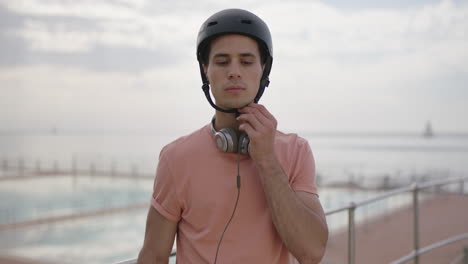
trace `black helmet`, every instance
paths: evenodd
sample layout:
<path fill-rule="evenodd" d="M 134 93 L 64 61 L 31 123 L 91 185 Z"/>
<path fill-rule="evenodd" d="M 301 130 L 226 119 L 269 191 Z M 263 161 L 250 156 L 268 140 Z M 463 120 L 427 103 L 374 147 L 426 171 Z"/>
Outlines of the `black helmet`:
<path fill-rule="evenodd" d="M 207 19 L 202 25 L 199 31 L 197 39 L 197 59 L 199 63 L 203 84 L 202 88 L 210 104 L 216 109 L 223 112 L 236 113 L 237 109 L 231 110 L 225 110 L 220 108 L 213 104 L 209 95 L 209 85 L 208 80 L 203 70 L 202 64 L 204 63 L 204 59 L 206 48 L 209 43 L 214 37 L 226 34 L 239 34 L 251 37 L 259 43 L 260 52 L 265 55 L 262 61 L 265 65 L 258 92 L 254 100 L 256 104 L 263 94 L 265 87 L 269 86 L 269 76 L 271 69 L 273 57 L 273 49 L 271 35 L 267 25 L 264 21 L 254 14 L 245 10 L 239 9 L 226 9 L 216 13 Z"/>

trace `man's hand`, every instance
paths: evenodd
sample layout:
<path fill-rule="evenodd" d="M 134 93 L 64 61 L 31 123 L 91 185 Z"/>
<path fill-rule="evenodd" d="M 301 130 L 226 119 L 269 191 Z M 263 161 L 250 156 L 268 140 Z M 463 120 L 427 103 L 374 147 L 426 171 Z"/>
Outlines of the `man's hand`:
<path fill-rule="evenodd" d="M 319 201 L 315 194 L 304 192 L 295 192 L 289 184 L 288 177 L 283 170 L 275 154 L 274 144 L 277 125 L 277 121 L 267 110 L 264 106 L 252 103 L 245 107 L 238 110 L 242 114 L 237 118 L 240 122 L 239 130 L 244 131 L 248 134 L 250 141 L 250 155 L 256 164 L 259 176 L 261 180 L 266 199 L 271 213 L 273 223 L 278 233 L 284 244 L 293 255 L 298 259 L 300 263 L 319 263 L 324 254 L 328 237 L 328 231 L 324 214 Z M 313 177 L 313 174 L 305 176 Z M 312 159 L 306 162 L 313 162 Z M 314 173 L 313 170 L 308 173 Z"/>
<path fill-rule="evenodd" d="M 253 103 L 252 103 L 238 110 L 242 114 L 236 119 L 241 122 L 239 130 L 246 132 L 250 140 L 250 155 L 254 161 L 258 164 L 268 163 L 276 160 L 274 149 L 274 143 L 277 126 L 277 122 L 273 115 L 262 105 Z"/>

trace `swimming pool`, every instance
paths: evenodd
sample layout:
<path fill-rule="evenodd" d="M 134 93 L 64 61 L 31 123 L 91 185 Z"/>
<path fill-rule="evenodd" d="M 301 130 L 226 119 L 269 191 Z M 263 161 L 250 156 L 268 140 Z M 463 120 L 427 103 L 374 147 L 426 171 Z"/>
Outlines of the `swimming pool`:
<path fill-rule="evenodd" d="M 57 221 L 44 224 L 30 224 L 18 227 L 0 229 L 0 254 L 25 257 L 38 260 L 62 263 L 112 263 L 136 257 L 142 245 L 147 212 L 153 184 L 151 180 L 139 180 L 132 178 L 122 178 L 62 175 L 58 176 L 2 181 L 0 185 L 0 224 L 22 223 L 38 219 L 51 218 L 67 215 L 78 215 L 72 220 Z M 320 188 L 320 198 L 324 209 L 328 210 L 345 205 L 352 201 L 359 201 L 376 195 L 380 191 L 370 191 L 330 188 Z M 357 221 L 370 218 L 407 204 L 411 201 L 411 197 L 403 195 L 368 206 L 356 211 Z M 338 230 L 347 226 L 347 215 L 341 213 L 327 217 L 330 230 Z M 90 217 L 78 217 L 82 214 L 112 208 L 126 208 L 134 204 L 144 205 L 115 213 L 105 213 Z"/>

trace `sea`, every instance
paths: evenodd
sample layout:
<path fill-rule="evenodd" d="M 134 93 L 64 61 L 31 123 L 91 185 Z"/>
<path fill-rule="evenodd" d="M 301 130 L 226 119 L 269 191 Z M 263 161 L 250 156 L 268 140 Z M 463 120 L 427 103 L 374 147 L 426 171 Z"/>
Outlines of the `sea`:
<path fill-rule="evenodd" d="M 79 132 L 53 132 L 0 132 L 0 256 L 18 257 L 55 263 L 114 263 L 136 257 L 143 243 L 145 225 L 153 183 L 152 179 L 158 162 L 159 151 L 165 145 L 181 135 L 161 135 L 157 133 Z M 308 140 L 315 158 L 320 199 L 326 211 L 376 196 L 389 188 L 408 185 L 413 182 L 464 176 L 468 175 L 468 134 L 437 134 L 431 137 L 424 137 L 418 133 L 382 134 L 337 134 L 299 133 Z M 387 214 L 411 202 L 411 194 L 402 194 L 357 210 L 357 221 L 366 221 L 378 215 Z M 143 206 L 139 208 L 96 216 L 54 222 L 13 227 L 5 227 L 12 224 L 96 211 L 112 208 L 124 208 L 135 204 Z M 347 227 L 347 215 L 344 211 L 326 218 L 333 233 Z M 99 173 L 110 171 L 131 176 L 129 177 L 97 177 Z M 24 177 L 38 172 L 43 172 L 39 177 Z M 81 171 L 78 177 L 70 171 Z M 55 176 L 46 176 L 51 170 Z"/>

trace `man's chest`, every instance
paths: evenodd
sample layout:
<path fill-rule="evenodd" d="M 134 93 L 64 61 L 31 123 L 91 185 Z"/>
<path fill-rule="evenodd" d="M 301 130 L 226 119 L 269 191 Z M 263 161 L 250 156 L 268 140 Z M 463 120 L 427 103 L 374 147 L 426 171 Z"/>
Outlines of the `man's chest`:
<path fill-rule="evenodd" d="M 198 224 L 201 229 L 204 226 L 215 226 L 226 223 L 233 211 L 238 195 L 239 195 L 236 212 L 236 218 L 239 223 L 246 221 L 251 221 L 259 214 L 263 214 L 267 207 L 262 184 L 254 164 L 250 159 L 245 159 L 240 162 L 239 170 L 240 180 L 240 189 L 237 188 L 237 162 L 227 162 L 213 161 L 213 163 L 205 166 L 198 166 L 186 171 L 184 177 L 189 177 L 184 181 L 183 190 L 179 190 L 184 194 L 182 201 L 182 217 L 185 221 Z"/>

